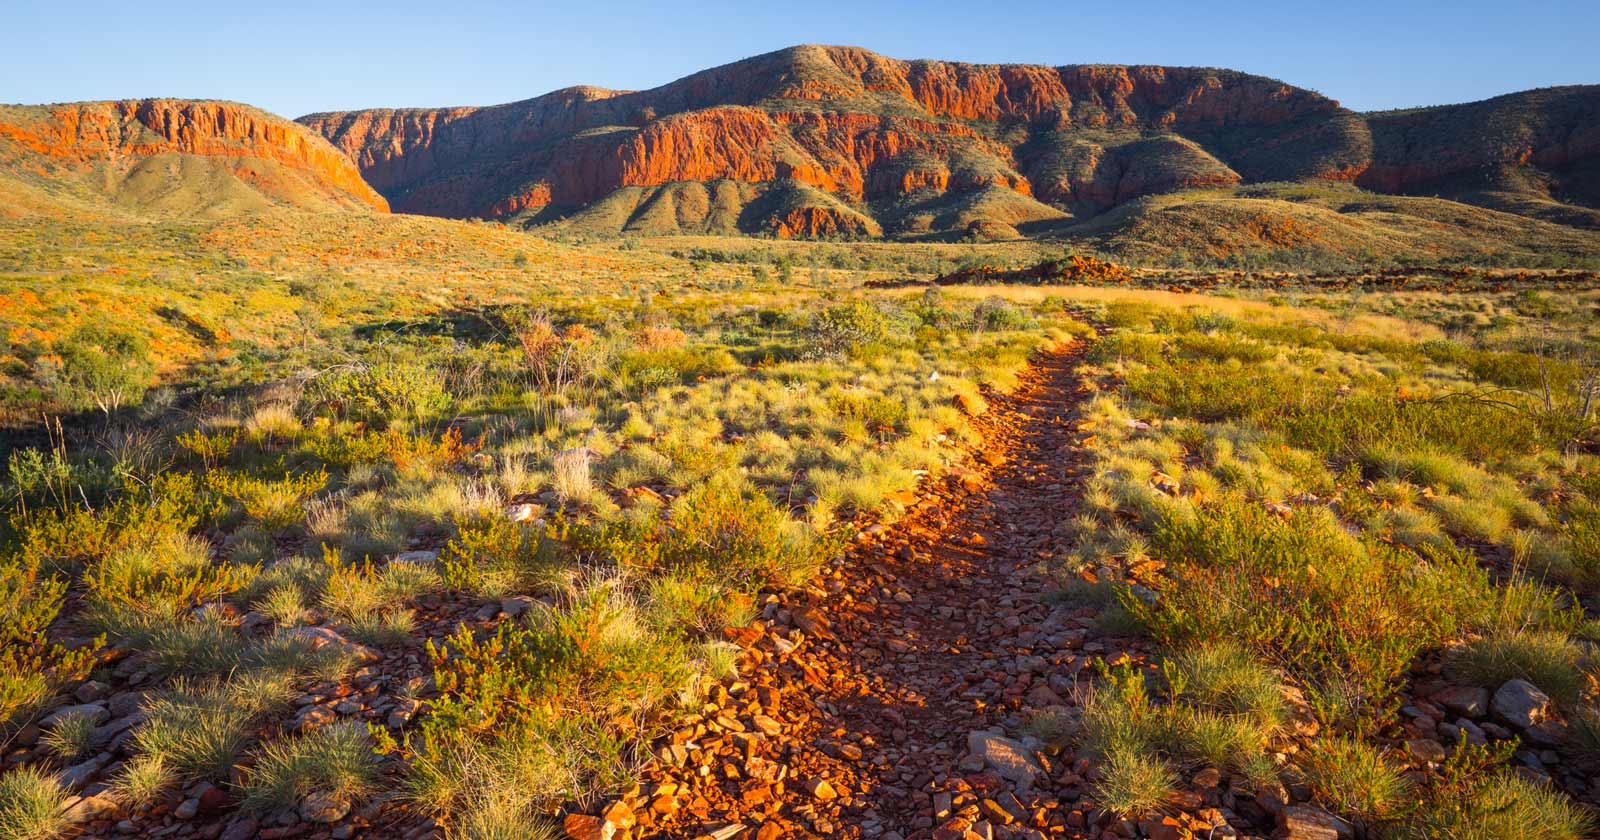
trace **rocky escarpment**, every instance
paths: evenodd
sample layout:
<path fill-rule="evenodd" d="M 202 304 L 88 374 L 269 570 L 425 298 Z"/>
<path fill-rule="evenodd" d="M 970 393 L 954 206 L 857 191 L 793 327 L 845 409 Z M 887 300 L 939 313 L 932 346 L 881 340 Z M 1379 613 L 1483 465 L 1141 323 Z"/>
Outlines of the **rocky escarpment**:
<path fill-rule="evenodd" d="M 41 195 L 71 192 L 74 197 L 97 196 L 121 205 L 211 216 L 282 204 L 305 208 L 357 208 L 387 212 L 388 202 L 364 180 L 356 166 L 322 137 L 293 122 L 241 105 L 223 102 L 151 99 L 0 108 L 0 175 Z"/>
<path fill-rule="evenodd" d="M 688 181 L 799 185 L 827 193 L 894 228 L 906 199 L 972 192 L 995 186 L 1072 211 L 1090 213 L 1138 195 L 1196 185 L 1343 175 L 1361 164 L 1371 145 L 1363 123 L 1326 97 L 1264 78 L 1224 70 L 1109 66 L 1046 67 L 898 61 L 854 47 L 796 47 L 706 71 L 653 90 L 627 93 L 577 87 L 518 103 L 484 108 L 364 111 L 308 115 L 300 121 L 330 139 L 400 211 L 447 216 L 529 217 L 586 206 L 618 190 Z M 832 211 L 786 208 L 785 220 L 758 220 L 757 225 L 783 230 L 832 230 Z"/>
<path fill-rule="evenodd" d="M 354 159 L 367 179 L 401 211 L 451 217 L 485 217 L 540 222 L 566 218 L 606 219 L 605 229 L 660 228 L 659 213 L 643 221 L 613 211 L 649 192 L 726 181 L 757 187 L 735 192 L 743 203 L 718 215 L 749 232 L 861 234 L 872 227 L 906 235 L 987 225 L 1069 224 L 1146 196 L 1194 188 L 1283 181 L 1342 181 L 1381 192 L 1439 194 L 1568 223 L 1600 203 L 1600 87 L 1535 90 L 1470 105 L 1369 115 L 1353 113 L 1323 95 L 1259 76 L 1217 69 L 1094 65 L 1054 67 L 894 60 L 854 47 L 801 46 L 714 68 L 651 90 L 628 92 L 575 87 L 518 103 L 481 108 L 360 111 L 310 115 L 300 120 Z M 603 213 L 576 213 L 616 196 Z M 1002 208 L 1004 218 L 981 215 L 973 207 Z M 758 201 L 769 189 L 782 191 L 782 199 Z M 765 205 L 782 208 L 778 216 L 757 212 Z M 996 201 L 995 187 L 1015 198 Z"/>

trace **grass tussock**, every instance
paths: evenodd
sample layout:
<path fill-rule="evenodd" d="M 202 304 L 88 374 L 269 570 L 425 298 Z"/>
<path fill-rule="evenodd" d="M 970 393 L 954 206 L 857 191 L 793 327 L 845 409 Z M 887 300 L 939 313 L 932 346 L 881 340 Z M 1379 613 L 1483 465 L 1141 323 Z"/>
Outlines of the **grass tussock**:
<path fill-rule="evenodd" d="M 0 774 L 0 835 L 18 840 L 52 840 L 61 835 L 68 825 L 63 812 L 66 793 L 52 777 L 38 768 L 23 767 Z"/>

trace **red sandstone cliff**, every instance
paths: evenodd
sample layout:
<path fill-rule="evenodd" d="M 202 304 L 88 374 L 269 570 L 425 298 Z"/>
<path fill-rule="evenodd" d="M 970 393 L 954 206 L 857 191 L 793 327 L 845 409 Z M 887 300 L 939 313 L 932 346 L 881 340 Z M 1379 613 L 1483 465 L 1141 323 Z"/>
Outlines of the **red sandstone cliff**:
<path fill-rule="evenodd" d="M 274 199 L 298 206 L 320 204 L 357 205 L 387 213 L 389 203 L 363 179 L 355 164 L 320 136 L 295 123 L 246 106 L 223 102 L 154 99 L 0 108 L 0 166 L 58 177 L 98 166 L 125 168 L 159 155 L 173 154 L 220 160 L 238 179 Z"/>

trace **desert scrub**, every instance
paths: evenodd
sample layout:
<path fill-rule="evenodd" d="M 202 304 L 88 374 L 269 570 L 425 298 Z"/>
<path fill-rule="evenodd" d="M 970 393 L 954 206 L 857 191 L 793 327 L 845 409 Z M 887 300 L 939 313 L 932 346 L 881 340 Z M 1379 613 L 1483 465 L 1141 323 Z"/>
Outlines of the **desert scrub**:
<path fill-rule="evenodd" d="M 619 578 L 590 576 L 569 589 L 555 607 L 535 606 L 525 626 L 506 623 L 481 640 L 464 628 L 439 647 L 428 644 L 442 696 L 409 744 L 412 760 L 407 783 L 416 799 L 427 809 L 466 815 L 457 824 L 471 824 L 473 809 L 506 807 L 531 819 L 533 812 L 565 800 L 587 801 L 629 779 L 662 709 L 697 698 L 702 673 L 691 648 L 676 631 L 652 629 L 638 601 Z M 516 781 L 516 802 L 502 802 L 493 784 Z"/>
<path fill-rule="evenodd" d="M 210 473 L 208 479 L 217 492 L 231 501 L 242 514 L 267 533 L 275 533 L 304 522 L 306 516 L 304 503 L 314 493 L 326 487 L 328 476 L 323 469 L 297 474 L 287 474 L 277 480 L 224 471 Z"/>
<path fill-rule="evenodd" d="M 1152 695 L 1147 675 L 1128 666 L 1105 670 L 1103 681 L 1085 696 L 1081 732 L 1084 749 L 1099 760 L 1095 789 L 1102 802 L 1127 817 L 1138 817 L 1162 806 L 1174 791 L 1179 769 L 1190 771 L 1210 767 L 1241 774 L 1254 785 L 1278 784 L 1265 751 L 1269 740 L 1280 732 L 1288 716 L 1280 680 L 1271 672 L 1233 648 L 1195 648 L 1165 660 L 1161 671 L 1166 683 L 1163 694 Z"/>
<path fill-rule="evenodd" d="M 447 409 L 451 401 L 440 374 L 433 368 L 422 362 L 381 356 L 373 360 L 359 360 L 320 374 L 307 383 L 301 399 L 301 410 L 309 415 L 368 422 L 382 427 L 392 423 L 417 423 L 437 416 Z"/>
<path fill-rule="evenodd" d="M 1557 790 L 1530 782 L 1510 770 L 1501 769 L 1484 773 L 1477 778 L 1456 782 L 1429 798 L 1421 809 L 1398 825 L 1384 832 L 1384 836 L 1398 840 L 1421 840 L 1440 837 L 1481 840 L 1521 836 L 1548 838 L 1552 840 L 1581 840 L 1592 835 L 1596 821 L 1590 812 L 1580 809 Z"/>
<path fill-rule="evenodd" d="M 140 754 L 124 763 L 122 771 L 110 781 L 110 793 L 115 800 L 131 809 L 141 809 L 153 805 L 172 790 L 177 784 L 177 775 L 158 754 Z"/>
<path fill-rule="evenodd" d="M 1321 740 L 1298 758 L 1299 769 L 1316 799 L 1334 811 L 1368 826 L 1375 825 L 1393 814 L 1407 801 L 1410 789 L 1399 768 L 1375 748 L 1361 741 L 1339 736 L 1331 736 Z"/>
<path fill-rule="evenodd" d="M 752 591 L 763 586 L 806 579 L 824 559 L 840 548 L 842 535 L 818 534 L 809 524 L 792 519 L 761 494 L 731 476 L 722 475 L 695 486 L 672 503 L 662 523 L 647 519 L 621 519 L 598 528 L 576 528 L 571 539 L 578 551 L 598 552 L 611 558 L 624 568 L 643 575 L 670 574 L 692 581 L 714 582 L 728 591 Z"/>
<path fill-rule="evenodd" d="M 839 359 L 847 357 L 857 357 L 882 350 L 897 333 L 903 335 L 909 332 L 909 316 L 897 308 L 864 300 L 858 300 L 833 306 L 813 314 L 805 329 L 806 355 L 819 359 Z"/>
<path fill-rule="evenodd" d="M 1456 636 L 1469 604 L 1485 590 L 1484 577 L 1470 557 L 1434 552 L 1430 563 L 1420 566 L 1412 555 L 1374 540 L 1350 536 L 1328 515 L 1306 510 L 1284 521 L 1255 506 L 1229 502 L 1189 520 L 1165 521 L 1153 537 L 1153 554 L 1169 562 L 1161 597 L 1154 605 L 1130 596 L 1123 603 L 1159 641 L 1174 644 L 1238 639 L 1258 656 L 1281 660 L 1316 696 L 1345 696 L 1358 717 L 1383 708 L 1399 677 L 1419 652 Z"/>
<path fill-rule="evenodd" d="M 48 641 L 45 631 L 60 613 L 67 586 L 63 579 L 23 565 L 17 561 L 0 561 L 0 724 L 6 724 L 37 711 L 59 687 L 87 676 L 93 666 L 101 640 L 73 649 Z"/>
<path fill-rule="evenodd" d="M 58 718 L 40 738 L 40 742 L 57 757 L 69 763 L 89 751 L 96 723 L 89 716 L 81 714 L 70 714 Z"/>
<path fill-rule="evenodd" d="M 185 620 L 189 612 L 202 603 L 216 600 L 238 588 L 249 574 L 226 563 L 213 563 L 210 556 L 211 546 L 203 540 L 183 533 L 169 532 L 116 548 L 85 573 L 86 601 L 82 621 L 88 626 L 115 639 L 146 643 L 156 632 Z"/>

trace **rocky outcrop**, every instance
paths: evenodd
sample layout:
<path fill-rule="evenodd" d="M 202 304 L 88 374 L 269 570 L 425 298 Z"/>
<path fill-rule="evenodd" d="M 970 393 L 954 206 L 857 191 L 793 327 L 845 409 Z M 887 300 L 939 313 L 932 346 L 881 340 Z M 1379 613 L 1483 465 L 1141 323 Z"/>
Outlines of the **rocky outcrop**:
<path fill-rule="evenodd" d="M 246 106 L 223 102 L 152 99 L 0 108 L 0 165 L 9 171 L 27 171 L 55 177 L 99 167 L 111 172 L 131 170 L 143 161 L 170 154 L 218 161 L 238 178 L 278 200 L 299 205 L 330 203 L 362 206 L 387 213 L 387 200 L 366 183 L 356 166 L 320 136 L 299 125 Z"/>

